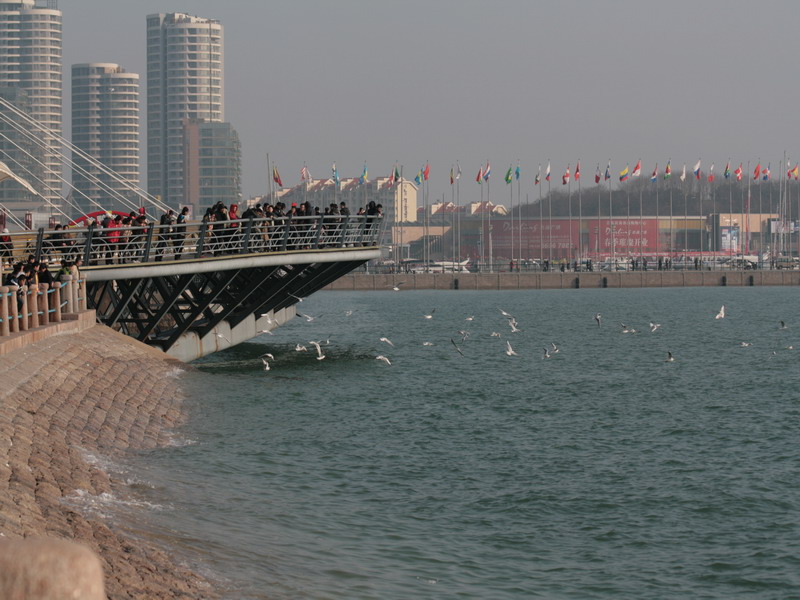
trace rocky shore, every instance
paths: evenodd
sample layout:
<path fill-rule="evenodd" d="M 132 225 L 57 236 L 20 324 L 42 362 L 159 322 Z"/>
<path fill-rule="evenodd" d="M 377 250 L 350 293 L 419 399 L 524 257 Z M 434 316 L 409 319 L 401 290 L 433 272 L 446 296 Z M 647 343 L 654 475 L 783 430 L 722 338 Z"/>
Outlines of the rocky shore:
<path fill-rule="evenodd" d="M 115 529 L 95 518 L 87 518 L 63 500 L 78 493 L 97 495 L 113 492 L 113 483 L 108 474 L 86 460 L 87 453 L 109 457 L 166 444 L 170 430 L 182 421 L 181 398 L 174 370 L 182 364 L 157 351 L 102 326 L 93 326 L 84 332 L 47 338 L 0 356 L 0 536 L 6 539 L 37 537 L 59 538 L 81 542 L 99 554 L 104 572 L 106 593 L 110 599 L 179 599 L 212 598 L 216 595 L 210 583 L 177 563 L 163 548 Z"/>

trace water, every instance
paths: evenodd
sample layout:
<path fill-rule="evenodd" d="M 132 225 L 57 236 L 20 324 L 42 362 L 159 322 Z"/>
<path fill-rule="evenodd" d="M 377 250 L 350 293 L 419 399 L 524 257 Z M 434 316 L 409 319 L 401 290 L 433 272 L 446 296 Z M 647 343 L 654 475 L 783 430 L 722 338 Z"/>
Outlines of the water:
<path fill-rule="evenodd" d="M 795 288 L 687 288 L 681 289 L 479 292 L 319 293 L 297 307 L 316 320 L 297 319 L 274 333 L 194 363 L 198 370 L 181 376 L 192 416 L 174 446 L 145 453 L 135 461 L 142 500 L 162 507 L 143 516 L 192 566 L 219 580 L 229 598 L 315 599 L 486 598 L 787 598 L 800 596 L 798 385 L 800 338 Z M 521 332 L 512 335 L 500 308 L 516 316 Z M 321 340 L 326 359 L 318 361 L 308 340 Z M 276 356 L 265 373 L 258 356 L 267 350 Z M 541 357 L 553 341 L 561 349 L 548 360 Z M 641 331 L 623 335 L 620 322 Z M 309 354 L 293 350 L 297 342 L 309 346 Z M 654 334 L 648 331 L 649 320 L 662 324 Z M 519 356 L 505 355 L 507 339 Z M 594 313 L 603 313 L 602 328 L 595 325 Z M 713 318 L 723 303 L 728 317 Z M 379 353 L 389 357 L 391 366 L 375 359 Z M 460 329 L 471 333 L 462 343 Z M 676 362 L 664 362 L 670 350 Z"/>

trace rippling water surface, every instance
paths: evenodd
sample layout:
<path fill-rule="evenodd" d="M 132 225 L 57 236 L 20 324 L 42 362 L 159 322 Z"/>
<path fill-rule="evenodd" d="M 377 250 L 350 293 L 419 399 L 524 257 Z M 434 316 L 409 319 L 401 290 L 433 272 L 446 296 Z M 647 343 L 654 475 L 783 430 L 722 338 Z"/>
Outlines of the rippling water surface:
<path fill-rule="evenodd" d="M 192 564 L 221 580 L 231 598 L 494 598 L 787 598 L 800 596 L 799 360 L 800 330 L 796 288 L 687 288 L 681 289 L 448 292 L 319 293 L 297 306 L 315 320 L 299 318 L 274 333 L 194 363 L 198 370 L 181 375 L 191 411 L 190 422 L 178 433 L 186 442 L 145 454 L 137 466 L 151 487 L 138 491 L 163 508 L 147 517 L 174 537 Z M 520 333 L 512 333 L 500 309 L 516 316 Z M 321 341 L 326 358 L 318 361 L 309 340 Z M 258 357 L 266 351 L 275 356 L 267 373 Z M 561 350 L 545 360 L 543 350 L 554 342 Z M 713 318 L 724 303 L 728 317 Z M 306 344 L 310 352 L 295 352 L 296 343 Z M 640 333 L 622 333 L 621 322 Z M 519 356 L 506 355 L 506 340 Z M 650 334 L 650 320 L 662 326 Z M 375 359 L 381 353 L 392 365 Z"/>

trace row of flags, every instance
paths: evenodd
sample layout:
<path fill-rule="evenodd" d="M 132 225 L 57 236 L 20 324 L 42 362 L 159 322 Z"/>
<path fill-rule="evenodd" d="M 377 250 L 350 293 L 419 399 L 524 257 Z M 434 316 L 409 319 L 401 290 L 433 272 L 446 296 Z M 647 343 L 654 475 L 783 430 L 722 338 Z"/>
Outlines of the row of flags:
<path fill-rule="evenodd" d="M 619 173 L 619 181 L 624 182 L 631 178 L 639 178 L 642 170 L 641 160 L 637 160 L 632 172 L 627 164 Z M 753 172 L 753 180 L 769 181 L 771 177 L 771 162 L 764 168 L 759 161 Z M 732 171 L 730 161 L 727 161 L 722 177 L 729 179 L 733 176 L 738 182 L 744 178 L 744 172 L 742 163 Z M 572 180 L 579 181 L 581 176 L 579 160 L 572 175 L 569 164 L 561 177 L 562 185 L 566 185 Z M 489 182 L 491 175 L 491 165 L 487 159 L 486 165 L 481 165 L 475 178 L 476 183 Z M 430 175 L 430 166 L 427 161 L 419 170 L 413 179 L 418 186 L 428 180 Z M 521 178 L 521 168 L 519 162 L 515 169 L 510 165 L 503 180 L 508 184 Z M 603 174 L 598 163 L 594 179 L 597 184 L 612 178 L 610 160 Z M 391 170 L 387 186 L 392 187 L 400 181 L 401 177 L 399 168 L 396 163 Z M 462 170 L 457 161 L 455 169 L 451 166 L 450 175 L 450 184 L 452 185 L 461 178 Z M 787 178 L 800 179 L 800 163 L 796 163 L 794 167 L 787 169 Z M 701 160 L 699 159 L 692 169 L 695 179 L 699 181 L 704 175 L 701 170 Z M 331 169 L 331 178 L 337 185 L 341 181 L 335 161 Z M 300 171 L 301 181 L 312 181 L 309 170 L 305 164 Z M 283 187 L 282 181 L 276 165 L 272 167 L 273 180 L 278 186 Z M 362 173 L 358 180 L 360 185 L 368 182 L 368 169 L 365 161 Z M 714 169 L 715 165 L 713 162 L 705 175 L 708 182 L 713 182 L 715 178 Z M 672 175 L 671 161 L 668 161 L 663 173 L 663 179 L 669 179 Z M 657 163 L 650 177 L 653 182 L 657 181 L 661 174 Z M 544 181 L 551 182 L 551 166 L 548 162 L 544 176 Z M 534 180 L 535 185 L 539 185 L 543 179 L 540 165 Z M 685 163 L 679 178 L 683 183 L 687 178 L 687 167 Z"/>

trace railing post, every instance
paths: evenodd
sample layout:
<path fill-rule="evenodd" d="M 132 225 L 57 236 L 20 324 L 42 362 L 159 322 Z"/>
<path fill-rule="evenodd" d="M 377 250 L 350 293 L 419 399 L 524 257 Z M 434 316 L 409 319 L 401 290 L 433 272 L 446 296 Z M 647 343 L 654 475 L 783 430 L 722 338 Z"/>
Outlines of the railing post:
<path fill-rule="evenodd" d="M 51 297 L 51 301 L 53 305 L 53 311 L 54 309 L 53 318 L 54 322 L 62 322 L 61 303 L 61 296 L 60 292 L 63 285 L 59 282 L 54 282 L 53 291 Z"/>
<path fill-rule="evenodd" d="M 91 224 L 88 229 L 86 236 L 86 242 L 84 254 L 84 262 L 87 266 L 91 264 L 91 249 L 95 226 L 94 224 Z"/>
<path fill-rule="evenodd" d="M 284 225 L 284 233 L 282 241 L 282 245 L 281 250 L 286 251 L 287 250 L 290 227 L 292 217 L 291 212 L 287 217 L 283 217 Z"/>
<path fill-rule="evenodd" d="M 74 300 L 72 281 L 72 275 L 62 275 L 61 277 L 62 287 L 65 287 L 66 314 L 71 314 L 75 313 Z"/>
<path fill-rule="evenodd" d="M 29 327 L 28 293 L 20 287 L 17 291 L 17 295 L 21 294 L 22 302 L 22 309 L 20 317 L 20 331 L 27 331 Z"/>
<path fill-rule="evenodd" d="M 201 222 L 197 245 L 196 249 L 195 258 L 201 258 L 203 252 L 205 239 L 207 232 L 208 227 L 208 223 L 204 222 Z"/>
<path fill-rule="evenodd" d="M 33 329 L 39 327 L 39 307 L 38 284 L 33 284 L 28 287 L 28 307 L 30 315 L 30 328 Z"/>
<path fill-rule="evenodd" d="M 358 244 L 363 246 L 364 237 L 367 229 L 366 228 L 367 220 L 371 217 L 364 216 L 359 225 L 359 229 Z"/>
<path fill-rule="evenodd" d="M 80 295 L 78 299 L 78 309 L 84 311 L 88 309 L 88 301 L 87 294 L 86 279 L 84 278 L 79 280 L 78 288 Z"/>
<path fill-rule="evenodd" d="M 37 237 L 35 253 L 36 260 L 39 261 L 41 260 L 41 256 L 43 244 L 44 234 L 44 228 L 39 228 L 37 232 Z"/>
<path fill-rule="evenodd" d="M 321 234 L 323 230 L 323 223 L 324 215 L 318 215 L 318 224 L 313 248 L 318 250 L 321 237 Z"/>
<path fill-rule="evenodd" d="M 46 325 L 50 322 L 49 313 L 49 307 L 48 296 L 49 284 L 45 283 L 43 284 L 39 284 L 40 292 L 39 290 L 40 297 L 38 297 L 38 305 L 42 313 L 42 316 L 40 320 L 40 325 Z"/>
<path fill-rule="evenodd" d="M 144 252 L 142 259 L 142 262 L 149 262 L 150 253 L 152 245 L 152 241 L 154 228 L 154 224 L 151 223 L 148 227 L 147 234 L 146 242 Z"/>
<path fill-rule="evenodd" d="M 17 333 L 20 329 L 20 325 L 18 299 L 17 301 L 19 291 L 9 287 L 7 296 L 8 300 L 10 303 L 9 307 L 10 321 L 10 329 L 11 333 Z"/>
<path fill-rule="evenodd" d="M 242 241 L 242 246 L 239 253 L 245 254 L 249 252 L 250 238 L 254 222 L 254 218 L 255 217 L 251 216 L 248 221 L 246 227 L 244 237 Z"/>
<path fill-rule="evenodd" d="M 342 229 L 340 242 L 339 247 L 345 247 L 346 237 L 350 215 L 346 215 L 342 224 Z"/>
<path fill-rule="evenodd" d="M 10 334 L 9 311 L 8 301 L 9 295 L 9 289 L 6 285 L 0 288 L 0 319 L 2 320 L 0 323 L 0 336 L 7 336 Z"/>

